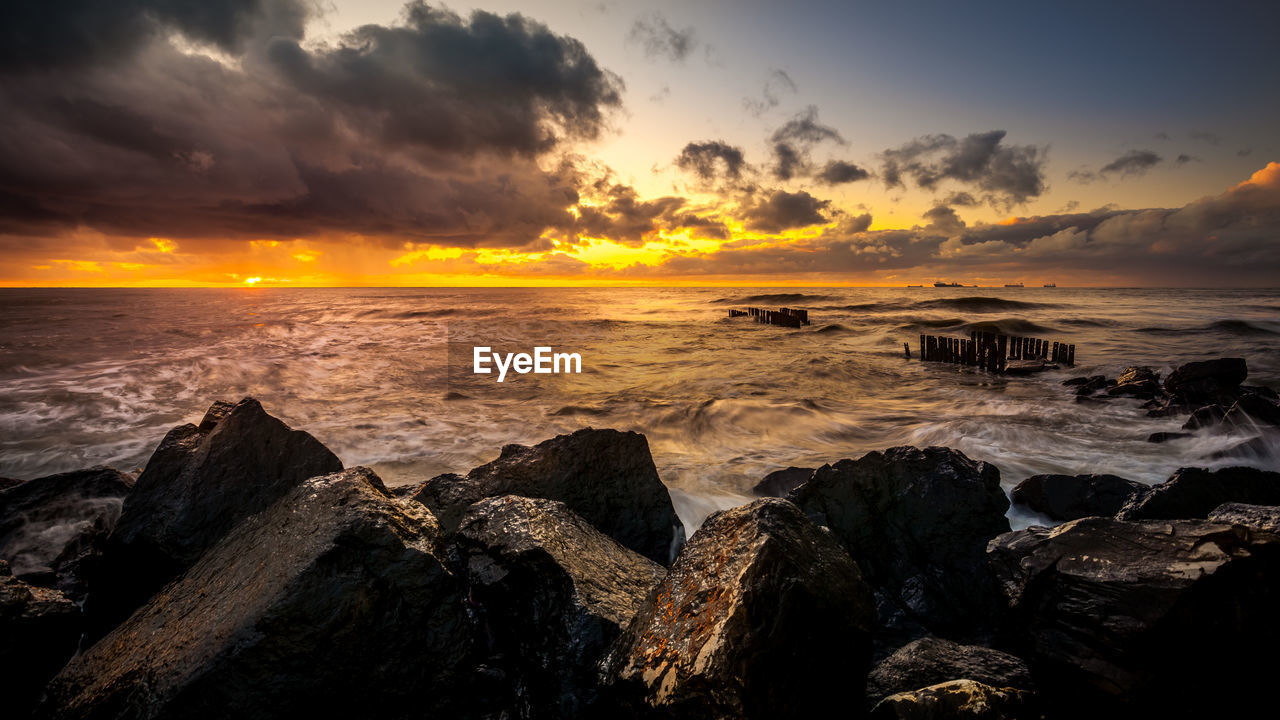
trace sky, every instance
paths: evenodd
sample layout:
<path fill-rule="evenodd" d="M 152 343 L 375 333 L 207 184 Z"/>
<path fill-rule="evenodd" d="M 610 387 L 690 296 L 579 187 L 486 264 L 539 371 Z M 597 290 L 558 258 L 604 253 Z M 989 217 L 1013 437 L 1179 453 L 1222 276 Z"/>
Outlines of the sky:
<path fill-rule="evenodd" d="M 1101 286 L 1276 286 L 1280 268 L 1280 7 L 1273 3 L 907 2 L 489 2 L 444 4 L 292 0 L 13 0 L 0 8 L 0 286 L 701 285 L 900 285 L 946 281 Z"/>

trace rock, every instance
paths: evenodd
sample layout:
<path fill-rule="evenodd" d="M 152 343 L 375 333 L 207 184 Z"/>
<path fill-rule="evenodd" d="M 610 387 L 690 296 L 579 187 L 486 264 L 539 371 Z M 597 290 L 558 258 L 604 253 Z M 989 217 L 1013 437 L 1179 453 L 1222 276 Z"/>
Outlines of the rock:
<path fill-rule="evenodd" d="M 25 481 L 11 478 L 0 477 L 0 491 L 4 491 L 22 484 Z"/>
<path fill-rule="evenodd" d="M 875 621 L 873 601 L 856 564 L 830 535 L 808 521 L 795 505 L 780 499 L 764 498 L 742 507 L 711 514 L 682 550 L 669 571 L 602 662 L 605 677 L 618 697 L 635 699 L 641 717 L 666 716 L 710 718 L 802 718 L 823 716 L 835 707 L 862 709 L 861 678 L 866 674 L 870 649 L 870 630 Z M 849 686 L 857 678 L 857 690 Z"/>
<path fill-rule="evenodd" d="M 1080 377 L 1071 378 L 1064 380 L 1061 384 L 1068 387 L 1079 386 L 1088 384 L 1092 378 L 1085 376 L 1078 376 Z M 1098 378 L 1103 376 L 1094 376 Z"/>
<path fill-rule="evenodd" d="M 1280 404 L 1261 395 L 1255 394 L 1243 394 L 1238 399 L 1223 416 L 1222 421 L 1229 426 L 1237 428 L 1252 428 L 1259 425 L 1272 426 L 1280 426 Z"/>
<path fill-rule="evenodd" d="M 985 720 L 1008 720 L 1040 717 L 1034 710 L 1034 697 L 1032 693 L 1012 688 L 999 688 L 963 678 L 887 697 L 874 708 L 870 717 L 876 720 L 931 720 L 947 718 L 969 718 Z"/>
<path fill-rule="evenodd" d="M 1146 442 L 1161 443 L 1191 437 L 1191 433 L 1175 432 L 1157 432 L 1149 435 Z"/>
<path fill-rule="evenodd" d="M 396 498 L 409 500 L 420 491 L 427 481 L 420 481 L 420 482 L 404 484 L 397 486 L 389 487 L 389 489 Z"/>
<path fill-rule="evenodd" d="M 62 593 L 56 590 L 29 585 L 14 577 L 7 563 L 0 560 L 0 643 L 0 697 L 7 717 L 18 718 L 25 717 L 45 684 L 74 654 L 81 631 L 82 621 L 79 607 Z"/>
<path fill-rule="evenodd" d="M 472 629 L 466 615 L 464 584 L 443 566 L 440 529 L 432 516 L 419 505 L 394 499 L 371 470 L 357 468 L 300 482 L 274 504 L 232 529 L 188 570 L 104 638 L 71 661 L 47 687 L 40 715 L 55 718 L 243 718 L 459 716 L 461 708 L 478 701 L 467 690 L 458 669 L 469 648 Z"/>
<path fill-rule="evenodd" d="M 1280 448 L 1280 443 L 1269 441 L 1266 437 L 1259 436 L 1236 443 L 1225 449 L 1212 452 L 1202 456 L 1205 461 L 1238 460 L 1253 461 L 1270 459 Z"/>
<path fill-rule="evenodd" d="M 1096 375 L 1085 379 L 1083 383 L 1076 383 L 1077 390 L 1076 393 L 1078 397 L 1088 396 L 1104 390 L 1108 387 L 1108 382 L 1104 375 Z"/>
<path fill-rule="evenodd" d="M 1242 397 L 1244 395 L 1256 395 L 1274 401 L 1280 401 L 1280 393 L 1270 387 L 1260 386 L 1254 386 L 1242 385 L 1239 389 Z"/>
<path fill-rule="evenodd" d="M 1108 474 L 1089 474 L 1075 476 L 1052 474 L 1030 476 L 1012 489 L 1011 495 L 1013 503 L 1023 505 L 1054 520 L 1065 521 L 1090 516 L 1113 516 L 1136 494 L 1147 490 L 1146 485 Z"/>
<path fill-rule="evenodd" d="M 1024 360 L 1020 361 L 1008 361 L 1002 374 L 1010 376 L 1026 376 L 1050 370 L 1058 369 L 1059 365 L 1052 363 L 1048 363 L 1042 360 Z"/>
<path fill-rule="evenodd" d="M 1214 426 L 1220 423 L 1226 413 L 1226 409 L 1219 405 L 1214 404 L 1201 407 L 1192 412 L 1191 416 L 1183 423 L 1182 430 L 1195 430 Z"/>
<path fill-rule="evenodd" d="M 608 430 L 582 429 L 570 435 L 561 435 L 533 446 L 509 445 L 503 447 L 499 458 L 468 473 L 466 477 L 443 475 L 429 480 L 413 498 L 432 510 L 447 533 L 455 530 L 468 506 L 484 498 L 510 494 L 557 500 L 626 547 L 662 564 L 668 563 L 684 539 L 683 526 L 675 512 L 668 491 L 659 479 L 645 437 L 639 433 Z"/>
<path fill-rule="evenodd" d="M 1236 525 L 1242 525 L 1256 530 L 1280 534 L 1280 506 L 1249 505 L 1240 503 L 1224 503 L 1209 513 L 1209 520 Z"/>
<path fill-rule="evenodd" d="M 752 488 L 752 493 L 757 496 L 784 497 L 791 491 L 808 480 L 814 470 L 810 468 L 788 467 L 783 469 L 772 472 L 767 475 Z"/>
<path fill-rule="evenodd" d="M 1228 661 L 1247 647 L 1272 647 L 1280 635 L 1280 616 L 1273 611 L 1280 598 L 1280 536 L 1222 523 L 1199 520 L 1128 522 L 1103 518 L 1084 518 L 1050 529 L 1034 527 L 1000 536 L 990 543 L 990 558 L 1009 600 L 1012 619 L 1046 706 L 1067 717 L 1135 711 L 1142 716 L 1231 716 L 1243 708 L 1271 697 L 1272 664 Z"/>
<path fill-rule="evenodd" d="M 1247 467 L 1230 467 L 1212 471 L 1200 468 L 1180 468 L 1166 482 L 1153 486 L 1127 503 L 1117 515 L 1118 519 L 1131 520 L 1206 518 L 1209 512 L 1223 503 L 1232 502 L 1265 505 L 1280 505 L 1280 473 Z"/>
<path fill-rule="evenodd" d="M 819 468 L 810 480 L 792 492 L 791 499 L 814 521 L 829 528 L 852 555 L 874 589 L 880 622 L 877 636 L 882 646 L 891 649 L 928 633 L 960 640 L 984 640 L 992 633 L 1002 602 L 988 569 L 985 554 L 986 541 L 1010 529 L 1005 514 L 1009 507 L 996 466 L 971 460 L 962 453 L 945 448 L 898 447 Z"/>
<path fill-rule="evenodd" d="M 168 433 L 142 471 L 103 553 L 100 573 L 105 577 L 85 603 L 94 638 L 126 617 L 156 591 L 195 562 L 208 549 L 245 518 L 263 510 L 307 479 L 343 469 L 339 459 L 311 435 L 291 428 L 265 412 L 257 401 L 248 397 L 228 410 L 227 403 L 215 403 L 199 426 L 179 426 Z"/>
<path fill-rule="evenodd" d="M 1169 395 L 1182 398 L 1189 402 L 1202 405 L 1219 402 L 1222 398 L 1234 396 L 1248 375 L 1246 361 L 1241 358 L 1221 358 L 1213 360 L 1187 363 L 1174 370 L 1164 382 L 1164 389 Z"/>
<path fill-rule="evenodd" d="M 1148 367 L 1142 366 L 1128 367 L 1117 380 L 1115 386 L 1109 388 L 1107 392 L 1111 397 L 1131 397 L 1149 400 L 1161 394 L 1161 388 L 1158 374 Z"/>
<path fill-rule="evenodd" d="M 31 480 L 0 493 L 0 560 L 7 561 L 14 575 L 25 579 L 40 575 L 48 576 L 52 585 L 75 599 L 83 599 L 89 576 L 107 538 L 120 516 L 122 504 L 134 485 L 134 479 L 111 468 L 101 466 Z"/>
<path fill-rule="evenodd" d="M 483 621 L 492 659 L 485 664 L 503 668 L 508 692 L 518 687 L 520 695 L 509 700 L 518 708 L 514 715 L 523 718 L 578 718 L 597 703 L 598 661 L 640 608 L 648 592 L 665 577 L 666 568 L 626 548 L 601 533 L 558 501 L 508 496 L 484 499 L 469 508 L 457 532 L 456 541 L 471 586 L 470 599 Z"/>
<path fill-rule="evenodd" d="M 888 696 L 950 681 L 968 679 L 998 688 L 1014 688 L 1031 691 L 1035 688 L 1027 664 L 1016 656 L 981 646 L 963 645 L 939 638 L 925 637 L 900 648 L 873 668 L 867 679 L 867 702 L 873 705 Z"/>

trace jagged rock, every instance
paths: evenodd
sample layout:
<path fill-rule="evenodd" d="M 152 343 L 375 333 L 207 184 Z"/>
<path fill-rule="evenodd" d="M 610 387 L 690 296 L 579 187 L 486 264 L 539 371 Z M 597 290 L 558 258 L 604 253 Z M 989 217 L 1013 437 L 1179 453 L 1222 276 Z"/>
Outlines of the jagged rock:
<path fill-rule="evenodd" d="M 1280 393 L 1270 387 L 1262 386 L 1257 386 L 1241 385 L 1239 389 L 1242 397 L 1244 395 L 1256 395 L 1274 401 L 1280 401 Z"/>
<path fill-rule="evenodd" d="M 598 661 L 639 609 L 648 592 L 663 579 L 666 568 L 626 548 L 601 533 L 558 501 L 504 496 L 479 501 L 468 510 L 457 531 L 456 541 L 471 588 L 470 599 L 483 621 L 491 659 L 485 663 L 504 670 L 507 691 L 519 690 L 518 696 L 509 698 L 518 718 L 578 718 L 597 703 Z"/>
<path fill-rule="evenodd" d="M 4 491 L 22 484 L 24 481 L 17 479 L 0 477 L 0 491 Z"/>
<path fill-rule="evenodd" d="M 7 717 L 24 718 L 45 684 L 75 652 L 82 625 L 81 613 L 77 605 L 60 591 L 29 585 L 14 577 L 7 563 L 0 559 L 0 699 Z"/>
<path fill-rule="evenodd" d="M 1242 394 L 1223 416 L 1222 421 L 1229 426 L 1248 428 L 1258 425 L 1280 426 L 1280 404 L 1261 395 L 1252 394 Z"/>
<path fill-rule="evenodd" d="M 1253 505 L 1240 503 L 1224 503 L 1209 513 L 1209 520 L 1236 525 L 1243 525 L 1257 530 L 1280 534 L 1280 506 Z"/>
<path fill-rule="evenodd" d="M 1225 415 L 1226 411 L 1222 406 L 1214 404 L 1201 407 L 1192 412 L 1191 416 L 1186 420 L 1182 426 L 1182 430 L 1194 430 L 1217 425 Z"/>
<path fill-rule="evenodd" d="M 784 497 L 795 488 L 807 481 L 813 472 L 813 468 L 800 468 L 794 466 L 772 472 L 768 474 L 752 488 L 752 493 L 757 496 L 776 497 Z"/>
<path fill-rule="evenodd" d="M 1107 390 L 1108 395 L 1115 397 L 1131 397 L 1150 400 L 1162 393 L 1158 374 L 1148 367 L 1128 367 L 1116 381 L 1115 385 Z"/>
<path fill-rule="evenodd" d="M 819 468 L 810 480 L 792 492 L 791 499 L 814 521 L 829 528 L 852 555 L 874 589 L 880 621 L 879 642 L 890 649 L 930 633 L 962 640 L 982 640 L 992 632 L 1001 598 L 986 564 L 985 549 L 988 540 L 1010 529 L 1005 514 L 1009 507 L 996 466 L 968 459 L 963 453 L 945 448 L 898 447 Z"/>
<path fill-rule="evenodd" d="M 1280 473 L 1247 467 L 1230 467 L 1213 471 L 1200 468 L 1180 468 L 1165 482 L 1151 487 L 1128 502 L 1117 515 L 1118 519 L 1129 520 L 1180 519 L 1205 518 L 1209 512 L 1223 503 L 1232 502 L 1265 505 L 1280 505 Z"/>
<path fill-rule="evenodd" d="M 438 524 L 422 506 L 394 499 L 371 470 L 355 468 L 301 482 L 266 510 L 248 518 L 207 551 L 181 578 L 164 588 L 121 625 L 69 663 L 49 685 L 38 715 L 53 718 L 138 718 L 457 717 L 474 699 L 459 678 L 458 666 L 468 651 L 472 629 L 466 614 L 464 584 L 443 566 Z"/>
<path fill-rule="evenodd" d="M 1090 516 L 1113 516 L 1136 494 L 1146 490 L 1146 485 L 1108 474 L 1090 474 L 1073 476 L 1053 474 L 1031 476 L 1014 487 L 1011 494 L 1013 503 L 1025 506 L 1054 520 L 1065 521 Z"/>
<path fill-rule="evenodd" d="M 389 487 L 390 491 L 398 498 L 409 500 L 420 491 L 427 481 L 419 481 L 421 482 L 410 483 L 392 487 Z"/>
<path fill-rule="evenodd" d="M 1061 384 L 1068 387 L 1081 386 L 1089 383 L 1092 378 L 1088 376 L 1080 376 L 1064 380 Z M 1094 376 L 1098 378 L 1103 376 Z"/>
<path fill-rule="evenodd" d="M 455 530 L 468 506 L 484 498 L 510 494 L 557 500 L 626 547 L 662 564 L 668 563 L 684 539 L 683 526 L 675 512 L 668 491 L 659 478 L 645 437 L 640 433 L 587 429 L 549 439 L 533 447 L 510 445 L 503 447 L 499 458 L 468 473 L 465 478 L 451 474 L 430 479 L 413 498 L 431 509 L 447 533 Z"/>
<path fill-rule="evenodd" d="M 343 469 L 338 458 L 308 433 L 293 429 L 266 413 L 257 401 L 248 397 L 228 410 L 227 403 L 214 403 L 199 426 L 181 425 L 168 433 L 142 471 L 106 547 L 100 565 L 103 578 L 85 604 L 94 638 L 119 622 L 167 582 L 192 565 L 209 548 L 246 517 L 263 510 L 306 479 Z"/>
<path fill-rule="evenodd" d="M 1077 388 L 1076 393 L 1078 397 L 1082 397 L 1089 396 L 1106 389 L 1108 385 L 1107 377 L 1100 375 L 1083 378 L 1084 382 L 1074 384 Z"/>
<path fill-rule="evenodd" d="M 1175 432 L 1169 432 L 1163 431 L 1150 434 L 1147 439 L 1147 442 L 1156 443 L 1161 443 L 1191 437 L 1191 433 Z"/>
<path fill-rule="evenodd" d="M 994 687 L 1033 691 L 1035 687 L 1026 663 L 1013 655 L 981 646 L 963 645 L 939 638 L 925 637 L 900 648 L 873 668 L 867 679 L 867 701 L 872 705 L 891 695 L 945 682 L 965 679 L 972 680 Z"/>
<path fill-rule="evenodd" d="M 639 716 L 651 716 L 655 710 L 679 717 L 722 718 L 806 718 L 822 716 L 837 706 L 857 712 L 862 706 L 861 688 L 850 691 L 850 680 L 863 678 L 869 661 L 871 627 L 875 621 L 873 602 L 856 564 L 830 535 L 808 521 L 794 504 L 768 497 L 742 507 L 712 514 L 684 547 L 669 571 L 603 661 L 604 677 L 614 683 L 614 692 L 646 709 Z"/>
<path fill-rule="evenodd" d="M 1174 370 L 1164 382 L 1164 390 L 1171 396 L 1184 399 L 1188 402 L 1202 405 L 1219 402 L 1223 397 L 1234 396 L 1248 375 L 1246 361 L 1241 358 L 1222 358 L 1213 360 L 1187 363 Z"/>
<path fill-rule="evenodd" d="M 1227 716 L 1271 697 L 1270 663 L 1235 662 L 1243 648 L 1271 648 L 1280 636 L 1280 616 L 1274 612 L 1280 597 L 1280 536 L 1203 520 L 1127 522 L 1103 518 L 1085 518 L 1050 529 L 1034 527 L 1000 536 L 990 543 L 990 558 L 1009 600 L 1012 620 L 1046 704 L 1064 717 L 1132 710 L 1144 716 Z"/>
<path fill-rule="evenodd" d="M 83 599 L 87 580 L 109 534 L 120 516 L 122 504 L 134 485 L 134 479 L 111 468 L 98 466 L 90 469 L 58 474 L 31 480 L 0 493 L 0 560 L 7 561 L 14 575 L 24 579 L 44 574 L 52 580 L 51 585 L 78 599 Z"/>
<path fill-rule="evenodd" d="M 1040 717 L 1034 710 L 1034 697 L 1032 693 L 1012 688 L 998 688 L 968 679 L 961 679 L 896 694 L 886 698 L 873 709 L 870 717 L 876 720 L 939 720 L 947 718 L 971 718 L 977 720 L 1010 720 Z"/>

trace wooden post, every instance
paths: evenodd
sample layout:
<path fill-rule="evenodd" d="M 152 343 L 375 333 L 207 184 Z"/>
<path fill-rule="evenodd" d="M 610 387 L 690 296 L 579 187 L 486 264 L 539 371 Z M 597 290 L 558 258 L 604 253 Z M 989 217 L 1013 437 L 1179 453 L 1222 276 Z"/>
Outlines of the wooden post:
<path fill-rule="evenodd" d="M 1075 345 L 1071 343 L 1068 347 L 1067 356 L 1067 364 L 1070 366 L 1074 366 L 1074 359 Z"/>
<path fill-rule="evenodd" d="M 1007 344 L 1008 338 L 1001 334 L 998 338 L 998 351 L 997 355 L 998 363 L 998 371 L 1002 373 L 1004 372 L 1006 365 L 1006 360 Z"/>

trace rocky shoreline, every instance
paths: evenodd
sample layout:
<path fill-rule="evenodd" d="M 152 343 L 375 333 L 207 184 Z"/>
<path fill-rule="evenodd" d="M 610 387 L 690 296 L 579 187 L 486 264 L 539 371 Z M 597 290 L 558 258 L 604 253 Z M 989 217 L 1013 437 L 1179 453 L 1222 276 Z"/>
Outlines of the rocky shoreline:
<path fill-rule="evenodd" d="M 1027 718 L 1117 714 L 1224 715 L 1267 701 L 1270 665 L 1247 659 L 1280 637 L 1280 473 L 1242 467 L 1181 469 L 1164 483 L 1150 487 L 1110 475 L 1034 475 L 1013 488 L 1013 500 L 1064 524 L 1011 531 L 999 468 L 951 449 L 898 447 L 810 469 L 788 468 L 761 480 L 756 502 L 712 515 L 687 539 L 642 434 L 587 428 L 528 447 L 510 444 L 490 464 L 390 491 L 369 468 L 348 468 L 315 438 L 280 422 L 249 397 L 235 404 L 215 402 L 201 422 L 172 429 L 137 477 L 100 467 L 0 486 L 0 707 L 13 718 L 283 718 L 300 716 L 372 718 L 804 718 L 821 716 Z M 1186 413 L 1201 426 L 1271 428 L 1280 414 L 1271 390 L 1246 386 L 1243 360 L 1185 364 L 1164 381 L 1135 367 L 1113 383 L 1103 377 L 1070 381 L 1084 402 L 1139 396 L 1153 413 Z"/>

